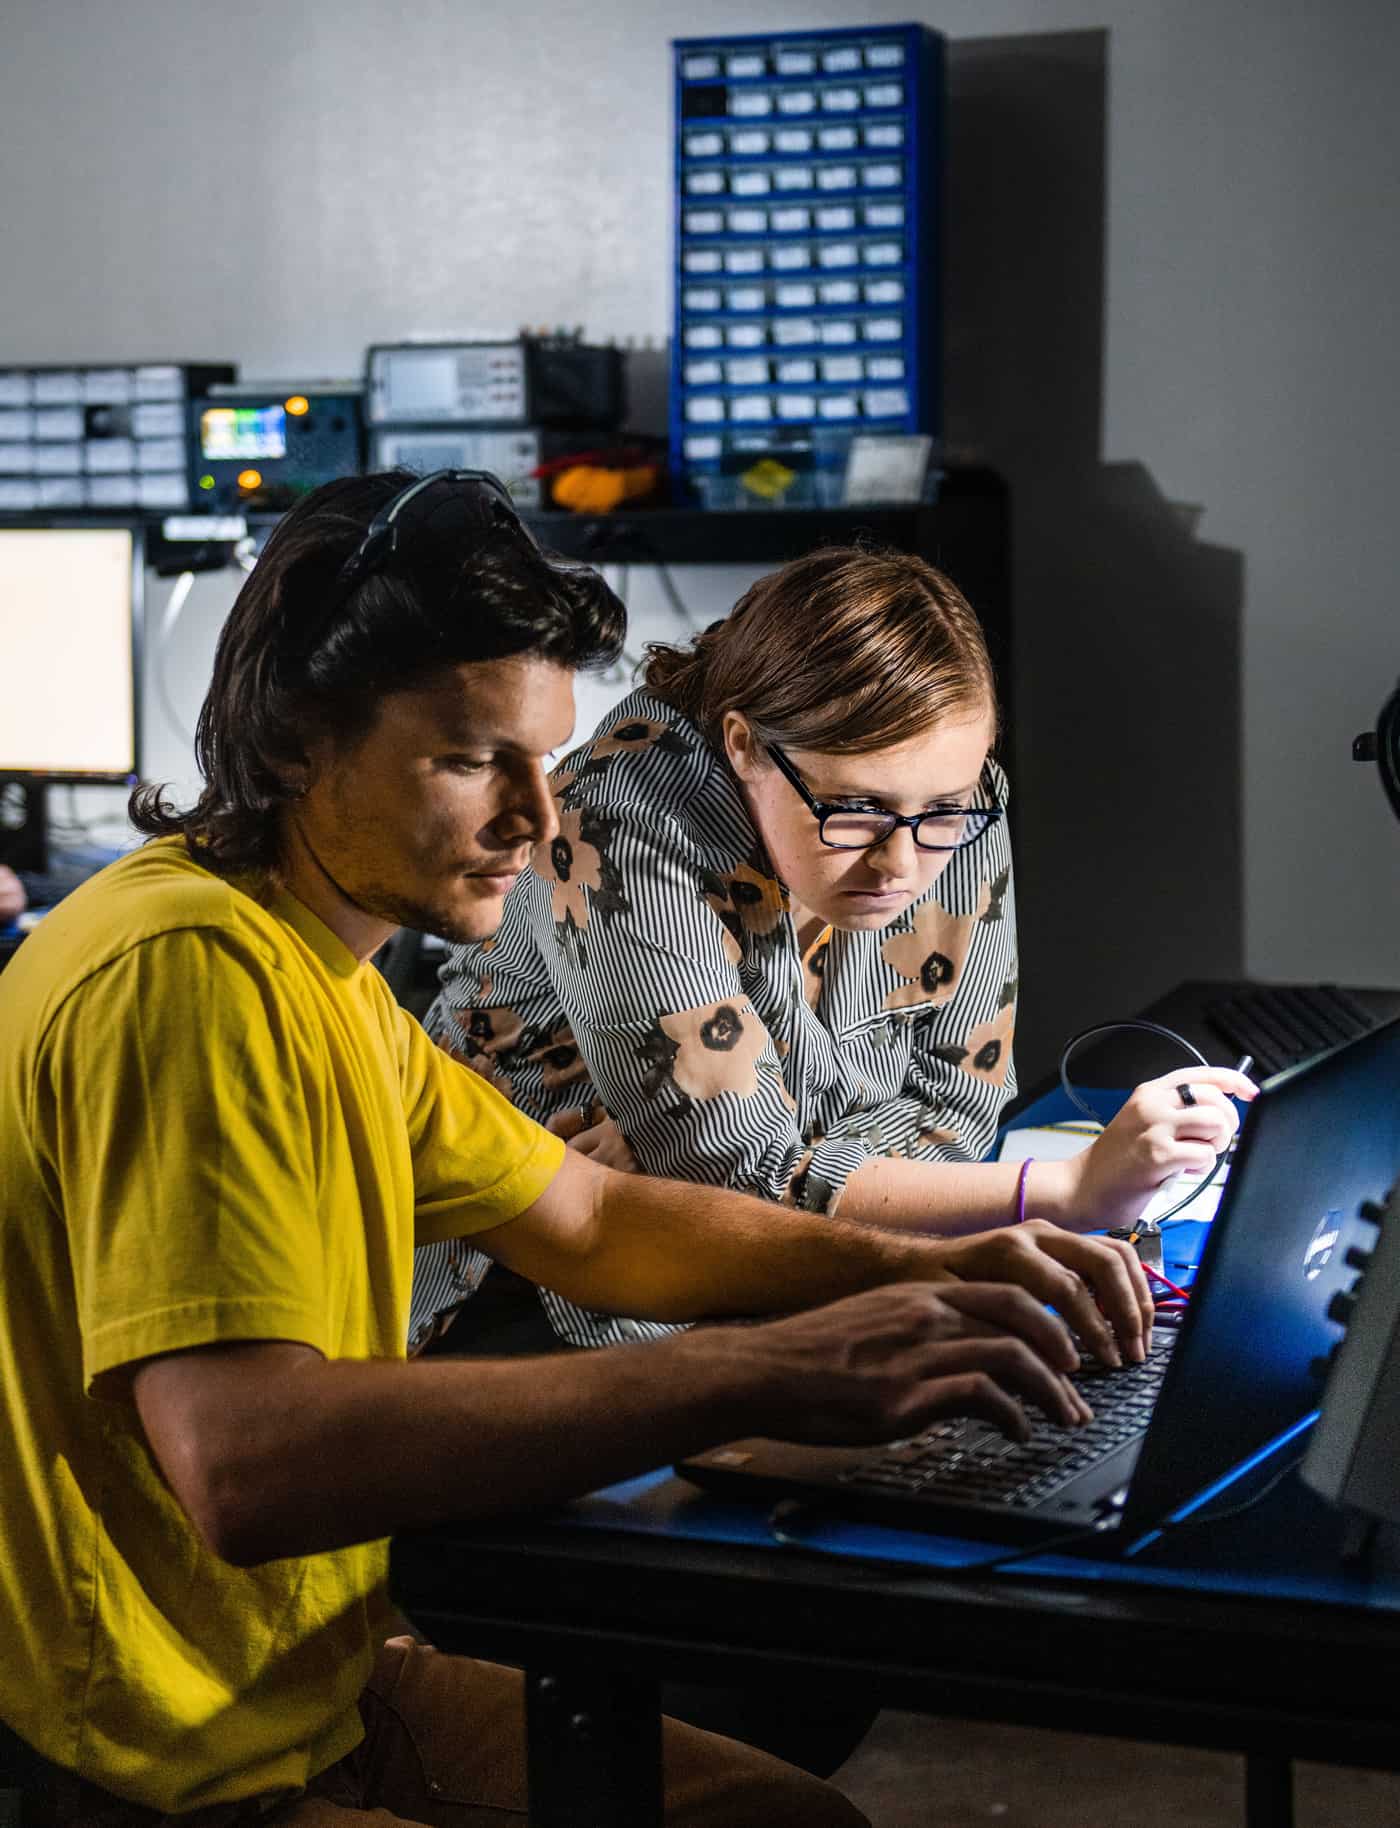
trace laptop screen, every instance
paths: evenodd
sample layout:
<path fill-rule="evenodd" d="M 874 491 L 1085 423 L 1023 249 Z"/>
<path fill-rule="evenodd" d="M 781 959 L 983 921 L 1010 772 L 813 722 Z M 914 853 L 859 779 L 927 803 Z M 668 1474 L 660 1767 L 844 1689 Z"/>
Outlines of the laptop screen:
<path fill-rule="evenodd" d="M 1375 1230 L 1357 1215 L 1362 1200 L 1382 1201 L 1400 1173 L 1400 1024 L 1399 1020 L 1270 1080 L 1244 1120 L 1234 1166 L 1196 1278 L 1190 1308 L 1132 1481 L 1124 1528 L 1155 1523 L 1320 1405 L 1324 1386 L 1312 1367 L 1343 1335 L 1326 1310 L 1337 1292 L 1349 1286 L 1356 1272 L 1344 1262 L 1350 1246 L 1374 1247 Z"/>

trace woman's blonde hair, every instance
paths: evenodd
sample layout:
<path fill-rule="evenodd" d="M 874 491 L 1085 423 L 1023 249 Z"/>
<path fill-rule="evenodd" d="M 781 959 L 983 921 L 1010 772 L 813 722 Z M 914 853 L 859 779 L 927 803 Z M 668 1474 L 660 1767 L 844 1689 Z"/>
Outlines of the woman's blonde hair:
<path fill-rule="evenodd" d="M 760 740 L 820 753 L 865 754 L 910 740 L 947 716 L 996 710 L 995 680 L 980 623 L 955 584 L 926 561 L 902 552 L 831 546 L 798 559 L 754 584 L 727 618 L 711 625 L 686 648 L 650 644 L 643 674 L 647 689 L 694 721 L 717 743 L 726 711 L 742 712 Z"/>

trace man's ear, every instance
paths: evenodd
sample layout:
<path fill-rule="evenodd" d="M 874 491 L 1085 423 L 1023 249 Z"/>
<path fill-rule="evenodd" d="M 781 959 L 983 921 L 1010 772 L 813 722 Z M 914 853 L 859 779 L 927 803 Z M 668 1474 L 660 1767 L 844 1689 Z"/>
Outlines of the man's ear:
<path fill-rule="evenodd" d="M 295 799 L 305 795 L 317 771 L 315 756 L 315 739 L 308 737 L 299 738 L 291 732 L 286 732 L 274 751 L 266 755 L 267 762 L 285 791 Z"/>
<path fill-rule="evenodd" d="M 295 699 L 290 716 L 281 721 L 276 750 L 268 757 L 279 778 L 295 797 L 302 797 L 344 750 L 321 705 L 309 694 Z"/>

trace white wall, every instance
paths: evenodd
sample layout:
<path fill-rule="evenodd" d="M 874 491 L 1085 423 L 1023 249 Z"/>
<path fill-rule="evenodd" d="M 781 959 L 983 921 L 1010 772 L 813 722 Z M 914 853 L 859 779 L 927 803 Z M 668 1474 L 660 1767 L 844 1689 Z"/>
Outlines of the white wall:
<path fill-rule="evenodd" d="M 210 675 L 219 631 L 243 576 L 234 570 L 196 575 L 191 588 L 172 606 L 176 580 L 147 577 L 147 650 L 142 704 L 144 777 L 169 783 L 171 799 L 186 806 L 198 795 L 199 783 L 193 760 L 193 730 Z M 607 711 L 632 689 L 634 663 L 648 641 L 683 643 L 696 627 L 724 614 L 756 575 L 751 569 L 724 565 L 675 567 L 672 574 L 684 615 L 669 600 L 653 567 L 603 566 L 603 575 L 629 606 L 627 654 L 603 673 L 581 673 L 575 681 L 576 736 L 581 742 Z M 90 814 L 118 812 L 125 803 L 126 789 L 81 789 L 79 806 Z"/>
<path fill-rule="evenodd" d="M 1400 12 L 1389 0 L 1336 0 L 1329 7 L 1242 0 L 951 0 L 927 19 L 953 39 L 954 149 L 962 97 L 983 136 L 963 139 L 949 274 L 954 429 L 1007 472 L 1016 491 L 1022 804 L 1036 814 L 1022 895 L 1042 987 L 1056 959 L 1066 980 L 1104 972 L 1124 998 L 1156 989 L 1196 960 L 1266 976 L 1399 982 L 1400 831 L 1347 748 L 1400 672 L 1400 518 L 1394 511 L 1398 361 L 1388 305 L 1400 289 L 1400 124 L 1393 104 Z M 773 0 L 767 8 L 612 0 L 607 4 L 251 0 L 235 10 L 189 0 L 8 0 L 0 40 L 0 360 L 228 356 L 254 376 L 351 375 L 368 340 L 410 332 L 583 322 L 594 335 L 664 338 L 669 317 L 669 35 L 910 17 L 910 5 Z M 1103 220 L 1079 214 L 1078 275 L 1101 295 L 1067 304 L 1056 225 L 1018 268 L 997 212 L 1055 179 L 1056 135 L 1079 132 L 1080 206 L 1098 183 Z M 1170 594 L 1115 668 L 1115 643 L 1145 614 L 1167 503 L 1193 504 L 1200 549 L 1227 557 L 1233 580 L 1183 620 Z M 1119 858 L 1088 860 L 1067 798 L 1099 792 L 1120 795 Z M 1160 923 L 1149 945 L 1104 915 L 1110 881 L 1128 882 L 1138 907 L 1161 885 Z M 1212 882 L 1242 829 L 1243 851 L 1212 955 Z M 1101 130 L 1069 80 L 1097 45 Z M 1072 1018 L 1083 997 L 1067 983 L 1041 992 L 1047 1022 Z M 1074 398 L 1054 398 L 1056 341 L 1073 354 Z M 1156 776 L 1146 831 L 1124 768 Z M 963 294 L 962 250 L 988 289 Z M 986 193 L 970 148 L 1002 173 Z M 1202 881 L 1192 831 L 1211 830 Z M 1028 189 L 1007 188 L 1024 153 Z M 1101 534 L 1117 554 L 1095 568 Z"/>

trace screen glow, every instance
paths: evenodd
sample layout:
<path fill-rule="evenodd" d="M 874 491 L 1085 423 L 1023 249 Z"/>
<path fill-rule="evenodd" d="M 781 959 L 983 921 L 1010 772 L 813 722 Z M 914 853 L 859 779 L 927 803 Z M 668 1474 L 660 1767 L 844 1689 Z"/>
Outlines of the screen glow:
<path fill-rule="evenodd" d="M 117 778 L 136 773 L 136 746 L 132 632 L 133 598 L 133 535 L 125 528 L 0 528 L 0 772 Z"/>
<path fill-rule="evenodd" d="M 202 456 L 209 461 L 229 460 L 240 461 L 283 457 L 286 453 L 286 409 L 281 405 L 254 408 L 207 408 L 200 416 Z"/>

